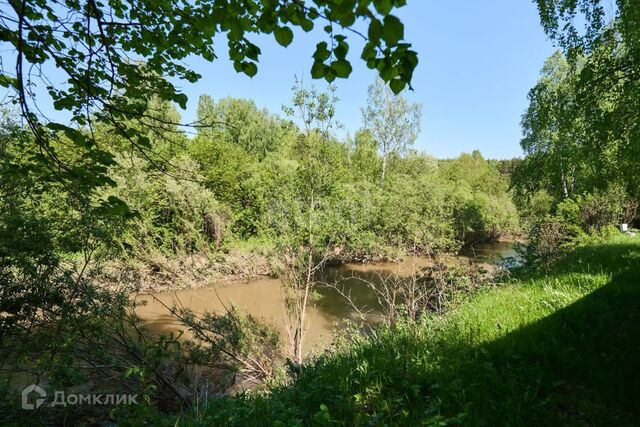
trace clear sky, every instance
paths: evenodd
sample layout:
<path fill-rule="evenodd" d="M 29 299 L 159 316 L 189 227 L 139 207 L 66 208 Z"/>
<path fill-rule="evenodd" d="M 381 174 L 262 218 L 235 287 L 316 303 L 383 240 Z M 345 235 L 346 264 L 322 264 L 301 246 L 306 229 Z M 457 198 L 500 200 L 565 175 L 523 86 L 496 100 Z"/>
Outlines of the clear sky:
<path fill-rule="evenodd" d="M 414 75 L 414 91 L 404 94 L 410 99 L 423 105 L 422 132 L 415 147 L 438 157 L 450 157 L 479 148 L 487 158 L 508 158 L 520 155 L 520 118 L 527 105 L 527 93 L 535 83 L 544 60 L 555 50 L 540 26 L 536 7 L 532 0 L 439 0 L 408 0 L 408 5 L 397 12 L 405 26 L 405 39 L 413 44 L 419 55 L 420 63 Z M 282 105 L 289 102 L 294 75 L 303 76 L 307 85 L 313 83 L 322 89 L 324 81 L 312 81 L 309 74 L 315 44 L 324 38 L 320 31 L 309 34 L 297 33 L 293 43 L 286 49 L 276 45 L 272 38 L 257 38 L 262 51 L 258 75 L 252 78 L 237 74 L 226 58 L 226 48 L 222 43 L 218 49 L 220 60 L 210 63 L 200 60 L 187 61 L 204 76 L 197 84 L 180 86 L 189 96 L 189 106 L 182 119 L 193 120 L 198 94 L 208 93 L 216 99 L 227 96 L 253 98 L 258 106 L 280 114 Z M 359 58 L 361 43 L 350 37 L 352 45 L 350 53 L 354 70 L 349 80 L 337 80 L 339 102 L 337 116 L 347 132 L 354 133 L 361 125 L 360 107 L 365 103 L 367 90 L 375 75 Z"/>

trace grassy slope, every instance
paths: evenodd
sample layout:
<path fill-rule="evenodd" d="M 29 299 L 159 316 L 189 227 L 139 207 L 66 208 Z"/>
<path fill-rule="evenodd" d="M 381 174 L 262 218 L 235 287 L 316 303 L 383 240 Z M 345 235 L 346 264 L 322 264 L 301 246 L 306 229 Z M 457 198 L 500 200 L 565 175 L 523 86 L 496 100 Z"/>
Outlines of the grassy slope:
<path fill-rule="evenodd" d="M 620 238 L 579 248 L 545 275 L 526 273 L 502 286 L 482 292 L 443 319 L 430 321 L 418 329 L 404 326 L 382 331 L 373 339 L 362 340 L 307 367 L 293 385 L 281 388 L 266 396 L 250 395 L 216 401 L 205 411 L 170 420 L 170 424 L 186 425 L 203 423 L 222 425 L 437 425 L 454 424 L 477 425 L 640 425 L 640 309 L 640 239 Z"/>

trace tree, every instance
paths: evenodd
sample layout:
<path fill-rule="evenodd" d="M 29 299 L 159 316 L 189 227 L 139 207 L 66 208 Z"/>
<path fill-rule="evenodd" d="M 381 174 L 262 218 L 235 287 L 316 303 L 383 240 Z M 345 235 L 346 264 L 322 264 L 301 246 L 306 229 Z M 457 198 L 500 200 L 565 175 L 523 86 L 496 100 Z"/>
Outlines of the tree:
<path fill-rule="evenodd" d="M 493 162 L 485 160 L 479 151 L 475 150 L 470 154 L 463 153 L 457 159 L 449 159 L 440 161 L 438 172 L 443 180 L 443 186 L 453 210 L 452 221 L 456 231 L 456 238 L 463 244 L 473 244 L 479 241 L 493 240 L 502 234 L 515 231 L 517 223 L 517 215 L 515 207 L 508 192 L 508 179 L 500 173 L 497 167 Z"/>
<path fill-rule="evenodd" d="M 380 174 L 381 164 L 377 151 L 377 143 L 369 131 L 365 130 L 356 133 L 353 143 L 354 145 L 351 157 L 351 162 L 354 170 L 357 175 L 356 179 L 365 180 L 375 182 Z"/>
<path fill-rule="evenodd" d="M 330 131 L 334 125 L 335 99 L 331 86 L 328 92 L 319 91 L 314 88 L 305 89 L 300 81 L 296 81 L 293 90 L 292 106 L 284 109 L 290 116 L 296 116 L 304 125 L 304 132 L 299 135 L 294 148 L 298 162 L 294 177 L 293 190 L 289 198 L 282 197 L 278 202 L 288 204 L 284 210 L 281 206 L 277 210 L 279 221 L 279 244 L 284 254 L 285 273 L 283 282 L 286 310 L 286 323 L 291 349 L 291 358 L 295 364 L 301 364 L 303 359 L 303 346 L 307 329 L 307 309 L 312 300 L 317 284 L 317 274 L 329 258 L 338 233 L 331 218 L 340 199 L 337 195 L 337 182 L 340 176 L 340 171 L 335 160 L 340 154 L 331 136 Z"/>
<path fill-rule="evenodd" d="M 622 37 L 624 42 L 634 53 L 637 58 L 640 53 L 640 9 L 634 0 L 615 0 L 615 8 L 611 7 L 611 2 L 606 0 L 535 0 L 538 6 L 541 23 L 546 33 L 568 51 L 590 52 L 600 43 L 599 39 L 609 20 L 615 23 L 617 30 Z M 582 33 L 576 26 L 576 22 L 584 22 L 584 29 Z M 579 14 L 582 19 L 575 19 Z M 612 9 L 614 15 L 610 16 Z"/>
<path fill-rule="evenodd" d="M 263 110 L 258 110 L 254 102 L 250 100 L 231 98 L 220 99 L 216 102 L 208 95 L 202 95 L 198 101 L 197 120 L 200 125 L 196 137 L 189 141 L 189 153 L 200 164 L 207 187 L 212 191 L 217 199 L 231 206 L 234 210 L 235 230 L 239 236 L 245 237 L 256 233 L 259 221 L 256 203 L 254 199 L 255 191 L 251 177 L 268 155 L 277 150 L 288 140 L 288 127 L 284 120 L 279 119 Z"/>
<path fill-rule="evenodd" d="M 415 141 L 420 131 L 421 113 L 421 104 L 410 104 L 402 95 L 397 95 L 379 78 L 374 83 L 369 86 L 367 104 L 362 113 L 364 128 L 370 132 L 378 144 L 382 159 L 382 165 L 381 178 L 384 183 L 387 166 L 390 156 L 403 154 Z"/>
<path fill-rule="evenodd" d="M 592 52 L 577 58 L 568 58 L 558 51 L 545 62 L 539 81 L 529 94 L 530 105 L 523 116 L 522 124 L 524 136 L 521 143 L 526 156 L 513 175 L 513 183 L 520 199 L 524 201 L 539 191 L 544 191 L 557 201 L 597 190 L 605 190 L 612 185 L 623 185 L 630 196 L 638 198 L 638 166 L 637 159 L 640 154 L 640 126 L 637 118 L 640 105 L 640 68 L 634 69 L 629 50 L 621 43 L 613 29 L 607 29 Z"/>
<path fill-rule="evenodd" d="M 215 103 L 209 95 L 201 95 L 198 102 L 197 120 L 200 125 L 197 132 L 199 136 L 208 136 L 212 138 L 216 138 L 240 147 L 258 160 L 262 160 L 268 153 L 277 149 L 283 137 L 284 128 L 282 120 L 271 114 L 265 109 L 259 110 L 253 100 L 234 98 L 224 98 Z"/>
<path fill-rule="evenodd" d="M 626 183 L 627 191 L 637 197 L 640 186 L 637 177 L 640 173 L 637 160 L 640 153 L 640 121 L 637 116 L 640 109 L 640 9 L 636 1 L 620 0 L 613 2 L 601 0 L 536 0 L 539 8 L 541 21 L 546 33 L 563 48 L 576 81 L 572 89 L 576 104 L 584 121 L 586 138 L 580 145 L 592 161 L 592 167 L 600 176 L 600 187 L 609 182 L 614 175 Z M 584 23 L 584 30 L 579 29 L 576 23 Z"/>
<path fill-rule="evenodd" d="M 294 39 L 294 29 L 311 30 L 320 22 L 324 22 L 328 40 L 317 43 L 311 75 L 329 81 L 350 76 L 349 36 L 366 40 L 360 57 L 398 92 L 409 84 L 418 59 L 410 44 L 404 42 L 404 25 L 390 12 L 406 3 L 402 1 L 360 1 L 338 2 L 319 0 L 256 1 L 233 0 L 198 2 L 187 0 L 172 0 L 124 2 L 119 0 L 89 0 L 85 2 L 53 0 L 4 0 L 0 17 L 0 40 L 3 50 L 13 52 L 13 72 L 3 67 L 0 73 L 0 84 L 8 89 L 14 103 L 20 106 L 22 115 L 42 152 L 39 160 L 49 163 L 59 179 L 80 181 L 89 188 L 110 183 L 105 169 L 114 163 L 113 154 L 104 146 L 96 143 L 92 131 L 97 123 L 110 123 L 115 134 L 127 140 L 133 148 L 145 154 L 155 149 L 141 130 L 155 125 L 147 113 L 149 100 L 153 98 L 174 102 L 184 109 L 188 97 L 175 86 L 176 81 L 196 82 L 201 76 L 181 61 L 193 54 L 211 62 L 217 58 L 214 43 L 221 36 L 226 37 L 230 58 L 236 71 L 253 77 L 257 72 L 261 48 L 251 41 L 252 36 L 271 33 L 281 46 L 288 46 Z M 58 138 L 62 132 L 92 161 L 89 173 L 82 173 L 62 160 L 51 141 Z M 68 113 L 70 125 L 47 119 L 37 107 L 36 93 L 47 91 L 56 109 Z M 358 19 L 365 20 L 368 30 L 365 35 L 352 27 Z M 65 76 L 66 84 L 58 85 L 52 83 L 54 71 Z M 3 65 L 12 62 L 3 57 Z"/>
<path fill-rule="evenodd" d="M 549 191 L 560 197 L 567 198 L 575 192 L 580 182 L 578 177 L 584 164 L 581 157 L 582 146 L 586 139 L 584 121 L 580 111 L 575 90 L 576 73 L 572 71 L 564 55 L 560 52 L 556 52 L 545 62 L 539 82 L 529 93 L 530 104 L 522 120 L 524 137 L 520 143 L 525 154 L 541 160 L 531 171 L 534 184 L 532 190 L 536 191 L 543 188 L 546 182 Z"/>

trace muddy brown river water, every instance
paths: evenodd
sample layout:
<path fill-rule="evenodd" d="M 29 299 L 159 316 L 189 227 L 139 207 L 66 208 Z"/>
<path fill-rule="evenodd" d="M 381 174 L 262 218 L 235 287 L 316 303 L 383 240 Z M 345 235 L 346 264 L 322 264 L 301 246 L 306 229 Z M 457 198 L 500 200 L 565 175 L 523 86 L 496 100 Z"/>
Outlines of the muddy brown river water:
<path fill-rule="evenodd" d="M 196 313 L 202 313 L 208 311 L 221 312 L 232 304 L 278 328 L 284 337 L 286 333 L 284 318 L 284 301 L 280 279 L 264 278 L 243 283 L 219 284 L 214 283 L 201 288 L 162 292 L 149 295 L 142 295 L 137 298 L 147 303 L 138 308 L 138 313 L 153 332 L 162 333 L 180 331 L 180 325 L 170 314 L 166 307 L 178 303 L 191 309 Z M 351 264 L 325 268 L 323 274 L 328 282 L 340 278 L 346 292 L 350 293 L 352 301 L 360 308 L 369 311 L 374 318 L 379 312 L 379 307 L 374 293 L 360 278 L 375 282 L 382 275 L 395 273 L 410 276 L 414 263 L 419 267 L 429 264 L 427 258 L 409 258 L 399 263 Z M 309 309 L 307 318 L 308 326 L 304 348 L 306 353 L 321 352 L 330 342 L 336 329 L 345 320 L 353 317 L 354 309 L 336 290 L 329 288 L 319 288 L 317 297 Z M 473 248 L 464 250 L 458 257 L 460 261 L 488 265 L 494 265 L 509 257 L 515 257 L 513 242 L 495 242 L 494 243 L 477 245 Z"/>

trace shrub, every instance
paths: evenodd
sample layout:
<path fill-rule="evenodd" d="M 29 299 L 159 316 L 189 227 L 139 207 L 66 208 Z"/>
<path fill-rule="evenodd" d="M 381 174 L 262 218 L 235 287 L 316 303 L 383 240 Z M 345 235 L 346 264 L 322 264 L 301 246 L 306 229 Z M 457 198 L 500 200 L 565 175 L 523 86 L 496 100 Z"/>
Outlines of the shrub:
<path fill-rule="evenodd" d="M 562 253 L 572 247 L 578 237 L 583 236 L 584 232 L 579 226 L 568 221 L 560 215 L 548 215 L 533 222 L 528 231 L 528 240 L 526 245 L 520 246 L 519 250 L 520 254 L 527 264 L 546 267 L 558 259 Z"/>
<path fill-rule="evenodd" d="M 136 253 L 145 252 L 150 248 L 157 248 L 168 255 L 189 254 L 201 252 L 206 253 L 220 248 L 228 236 L 232 217 L 228 208 L 216 201 L 212 193 L 200 184 L 202 178 L 195 163 L 186 157 L 175 159 L 175 167 L 183 176 L 177 177 L 170 173 L 156 170 L 146 170 L 147 163 L 139 159 L 128 160 L 120 159 L 120 164 L 113 173 L 117 186 L 115 191 L 138 215 L 132 226 L 122 239 L 123 247 Z"/>
<path fill-rule="evenodd" d="M 623 188 L 614 184 L 604 191 L 597 191 L 583 195 L 565 199 L 556 204 L 555 213 L 533 218 L 530 225 L 527 245 L 520 250 L 527 263 L 545 266 L 557 259 L 563 252 L 575 245 L 583 238 L 587 236 L 609 236 L 616 231 L 618 224 L 622 222 L 631 222 L 635 216 L 637 203 L 630 199 Z"/>
<path fill-rule="evenodd" d="M 580 206 L 580 215 L 579 219 L 581 224 L 584 229 L 589 230 L 593 229 L 598 230 L 607 225 L 615 225 L 629 219 L 624 217 L 630 215 L 632 203 L 624 190 L 621 186 L 614 185 L 609 187 L 606 191 L 597 191 L 577 199 Z"/>

